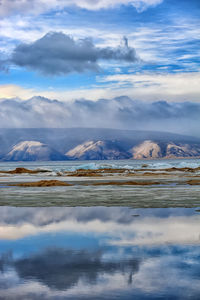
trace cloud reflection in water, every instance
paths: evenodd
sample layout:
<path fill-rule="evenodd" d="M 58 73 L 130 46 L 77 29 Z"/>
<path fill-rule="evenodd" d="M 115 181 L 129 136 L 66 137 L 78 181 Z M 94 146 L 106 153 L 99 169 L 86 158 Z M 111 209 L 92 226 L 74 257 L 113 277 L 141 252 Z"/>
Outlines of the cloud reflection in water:
<path fill-rule="evenodd" d="M 180 299 L 184 287 L 184 299 L 197 299 L 200 293 L 199 238 L 200 218 L 194 209 L 162 209 L 148 210 L 142 209 L 134 210 L 126 208 L 105 208 L 101 207 L 78 208 L 0 208 L 1 219 L 0 228 L 0 299 L 110 299 L 133 299 L 133 297 L 143 299 L 154 299 L 161 298 Z"/>

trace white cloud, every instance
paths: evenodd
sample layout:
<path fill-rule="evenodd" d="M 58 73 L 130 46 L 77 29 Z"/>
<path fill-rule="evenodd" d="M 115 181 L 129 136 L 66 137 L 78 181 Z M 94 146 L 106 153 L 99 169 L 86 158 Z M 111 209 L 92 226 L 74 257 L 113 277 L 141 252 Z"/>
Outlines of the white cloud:
<path fill-rule="evenodd" d="M 32 97 L 33 94 L 37 92 L 36 91 L 32 89 L 28 89 L 21 87 L 17 85 L 9 84 L 5 84 L 7 85 L 0 85 L 0 92 L 1 98 L 11 99 L 12 98 L 17 98 L 26 99 Z"/>
<path fill-rule="evenodd" d="M 200 72 L 170 73 L 166 74 L 160 73 L 151 73 L 127 74 L 122 74 L 105 76 L 103 79 L 99 77 L 99 81 L 109 84 L 113 84 L 119 89 L 121 93 L 136 98 L 134 99 L 148 100 L 152 101 L 156 100 L 179 101 L 193 101 L 200 102 L 200 84 L 199 86 L 200 78 Z M 124 93 L 122 92 L 124 89 Z"/>
<path fill-rule="evenodd" d="M 150 6 L 155 6 L 161 3 L 164 0 L 98 0 L 94 1 L 88 0 L 31 0 L 33 1 L 25 0 L 1 0 L 0 5 L 0 16 L 4 17 L 13 14 L 24 14 L 22 13 L 38 14 L 53 9 L 57 9 L 59 10 L 69 6 L 75 6 L 89 10 L 97 10 L 102 9 L 113 8 L 122 5 L 131 5 L 135 7 L 138 11 L 142 11 L 146 9 Z"/>
<path fill-rule="evenodd" d="M 55 32 L 62 32 L 67 35 L 71 35 L 76 39 L 90 37 L 95 41 L 95 45 L 99 47 L 118 47 L 119 41 L 124 35 L 128 37 L 130 45 L 135 48 L 138 55 L 145 63 L 152 62 L 156 68 L 157 64 L 173 65 L 177 64 L 188 71 L 198 70 L 199 68 L 198 62 L 195 60 L 198 56 L 198 46 L 191 48 L 187 46 L 200 37 L 200 31 L 195 20 L 188 19 L 183 22 L 179 19 L 173 20 L 173 24 L 167 27 L 163 25 L 150 24 L 141 26 L 137 23 L 132 27 L 121 27 L 109 25 L 105 28 L 96 24 L 91 25 L 89 21 L 82 27 L 77 27 L 76 23 L 70 22 L 65 27 L 63 18 L 59 18 L 55 15 L 50 18 L 43 18 L 39 16 L 34 17 L 29 15 L 23 16 L 23 21 L 21 21 L 21 17 L 16 15 L 5 19 L 1 18 L 0 21 L 0 25 L 1 31 L 0 36 L 2 40 L 0 47 L 0 51 L 4 51 L 9 54 L 13 48 L 20 43 L 30 43 L 40 38 L 53 28 Z M 182 49 L 184 47 L 187 52 L 184 54 L 177 54 L 178 49 Z M 189 59 L 187 66 L 185 64 Z"/>
<path fill-rule="evenodd" d="M 37 95 L 50 98 L 51 99 L 57 99 L 61 101 L 71 101 L 77 99 L 84 98 L 96 101 L 101 98 L 105 98 L 109 99 L 123 95 L 129 96 L 133 99 L 145 101 L 157 101 L 164 100 L 172 102 L 184 102 L 182 101 L 200 102 L 200 72 L 189 72 L 187 73 L 171 73 L 167 74 L 161 73 L 149 73 L 127 74 L 122 74 L 106 76 L 98 76 L 96 85 L 89 88 L 85 87 L 72 89 L 57 89 L 59 88 L 39 89 L 34 88 L 32 89 L 12 84 L 6 85 L 0 85 L 0 90 L 1 98 L 14 98 L 18 97 L 22 99 L 27 99 Z"/>
<path fill-rule="evenodd" d="M 89 221 L 83 224 L 75 220 L 66 220 L 59 222 L 53 222 L 47 225 L 41 226 L 34 226 L 36 225 L 26 223 L 18 226 L 0 226 L 0 239 L 15 240 L 34 235 L 45 233 L 63 232 L 78 233 L 84 234 L 85 233 L 93 233 L 97 235 L 105 234 L 107 237 L 112 236 L 111 240 L 107 240 L 109 244 L 124 246 L 143 245 L 149 245 L 178 244 L 186 245 L 187 244 L 199 244 L 199 216 L 183 217 L 176 217 L 167 218 L 147 217 L 139 219 L 127 224 L 120 224 L 113 221 L 103 222 L 100 220 L 95 220 Z"/>
<path fill-rule="evenodd" d="M 72 101 L 77 99 L 84 98 L 90 99 L 94 101 L 96 101 L 100 98 L 111 98 L 118 94 L 117 92 L 113 91 L 108 87 L 102 88 L 101 87 L 85 88 L 83 87 L 79 89 L 68 89 L 70 90 L 53 88 L 45 89 L 28 88 L 17 85 L 11 84 L 7 84 L 3 85 L 0 85 L 0 94 L 1 99 L 6 99 L 19 98 L 23 100 L 25 100 L 35 96 L 39 96 L 46 97 L 50 99 L 57 99 L 64 102 Z"/>

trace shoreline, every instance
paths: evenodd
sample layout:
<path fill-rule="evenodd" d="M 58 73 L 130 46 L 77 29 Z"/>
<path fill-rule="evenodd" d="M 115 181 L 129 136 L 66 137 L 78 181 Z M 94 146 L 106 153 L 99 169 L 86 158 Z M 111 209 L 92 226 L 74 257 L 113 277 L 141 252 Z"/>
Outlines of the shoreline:
<path fill-rule="evenodd" d="M 32 170 L 24 168 L 17 168 L 13 170 L 5 171 L 1 170 L 0 185 L 16 186 L 29 187 L 61 186 L 82 185 L 91 185 L 95 186 L 106 185 L 130 185 L 134 186 L 169 185 L 173 184 L 180 185 L 200 185 L 200 167 L 193 168 L 187 167 L 180 168 L 172 167 L 172 168 L 154 169 L 145 167 L 144 168 L 132 170 L 128 169 L 102 168 L 104 169 L 90 170 L 80 169 L 73 171 L 56 172 L 54 175 L 51 171 L 39 169 Z"/>

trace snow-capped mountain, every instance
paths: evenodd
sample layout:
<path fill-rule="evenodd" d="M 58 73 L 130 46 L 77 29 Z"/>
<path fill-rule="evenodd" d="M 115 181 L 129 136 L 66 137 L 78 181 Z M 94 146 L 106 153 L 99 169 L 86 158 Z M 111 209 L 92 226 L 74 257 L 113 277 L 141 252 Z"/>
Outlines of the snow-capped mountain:
<path fill-rule="evenodd" d="M 134 147 L 130 150 L 133 159 L 148 159 L 167 158 L 171 158 L 190 157 L 196 157 L 200 156 L 200 145 L 188 144 L 163 143 L 154 142 L 149 140 L 148 140 Z"/>
<path fill-rule="evenodd" d="M 192 157 L 196 157 L 200 156 L 200 146 L 195 145 L 183 144 L 167 143 L 163 143 L 155 142 L 150 140 L 146 140 L 136 146 L 135 146 L 129 150 L 125 150 L 120 146 L 119 141 L 89 141 L 81 144 L 72 149 L 65 154 L 69 159 L 86 160 L 95 160 L 129 159 L 146 159 L 169 158 Z"/>
<path fill-rule="evenodd" d="M 73 149 L 67 152 L 66 155 L 67 157 L 72 159 L 87 160 L 104 160 L 108 159 L 112 160 L 117 159 L 125 159 L 130 158 L 130 154 L 122 149 L 117 143 L 118 142 L 110 141 L 88 141 L 84 143 L 79 145 Z"/>
<path fill-rule="evenodd" d="M 12 147 L 11 151 L 5 156 L 3 160 L 10 161 L 40 161 L 57 160 L 61 160 L 65 159 L 65 157 L 57 151 L 42 143 L 37 141 L 23 141 Z"/>
<path fill-rule="evenodd" d="M 75 160 L 122 159 L 138 159 L 169 158 L 192 157 L 196 157 L 200 156 L 200 139 L 193 137 L 164 132 L 122 130 L 95 128 L 47 128 L 11 129 L 0 129 L 0 159 L 10 161 L 56 160 L 77 159 Z"/>
<path fill-rule="evenodd" d="M 166 157 L 170 158 L 183 157 L 191 157 L 200 156 L 200 147 L 198 146 L 186 144 L 181 145 L 177 145 L 173 143 L 169 143 L 167 146 L 166 151 Z"/>
<path fill-rule="evenodd" d="M 162 156 L 161 148 L 160 148 L 159 144 L 152 141 L 146 140 L 148 141 L 145 141 L 141 144 L 132 148 L 130 152 L 132 153 L 132 158 L 137 159 L 144 159 L 148 158 L 151 159 L 161 158 Z"/>

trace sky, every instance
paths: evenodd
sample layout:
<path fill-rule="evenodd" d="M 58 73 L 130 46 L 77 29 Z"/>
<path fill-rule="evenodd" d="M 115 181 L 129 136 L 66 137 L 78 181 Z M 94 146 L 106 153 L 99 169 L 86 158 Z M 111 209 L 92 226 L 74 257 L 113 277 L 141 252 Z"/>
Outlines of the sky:
<path fill-rule="evenodd" d="M 175 115 L 180 111 L 178 106 L 185 107 L 186 103 L 199 107 L 200 97 L 200 58 L 199 54 L 200 38 L 200 0 L 94 0 L 0 0 L 0 98 L 4 101 L 8 99 L 15 99 L 15 104 L 36 96 L 40 96 L 66 103 L 91 101 L 98 102 L 104 99 L 112 102 L 120 97 L 127 97 L 134 102 L 141 103 L 141 108 L 146 107 L 153 103 L 164 103 L 176 110 Z M 6 111 L 0 107 L 0 114 L 3 118 Z M 37 107 L 41 107 L 41 98 L 39 98 Z M 189 112 L 189 117 L 192 121 L 194 116 Z"/>

